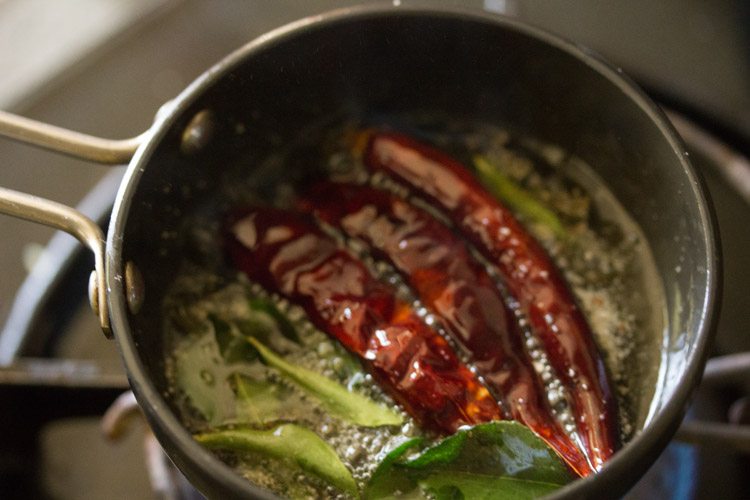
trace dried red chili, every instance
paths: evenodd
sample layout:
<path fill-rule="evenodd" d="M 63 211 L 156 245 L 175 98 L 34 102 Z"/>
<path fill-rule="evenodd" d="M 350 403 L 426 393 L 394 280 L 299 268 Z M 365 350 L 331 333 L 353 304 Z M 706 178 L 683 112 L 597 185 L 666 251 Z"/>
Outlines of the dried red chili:
<path fill-rule="evenodd" d="M 358 357 L 383 388 L 422 425 L 442 433 L 454 433 L 460 426 L 501 419 L 502 415 L 497 403 L 472 372 L 460 362 L 446 341 L 419 318 L 410 304 L 396 298 L 392 288 L 374 278 L 362 263 L 337 246 L 335 242 L 298 214 L 272 209 L 249 209 L 235 214 L 230 218 L 227 234 L 227 249 L 236 267 L 268 290 L 279 294 L 304 308 L 309 318 L 315 325 L 335 338 Z"/>
<path fill-rule="evenodd" d="M 381 171 L 399 180 L 440 209 L 500 272 L 510 293 L 515 297 L 533 329 L 543 344 L 553 368 L 568 392 L 579 433 L 592 466 L 598 470 L 613 453 L 617 445 L 617 421 L 615 404 L 603 361 L 596 348 L 589 328 L 562 276 L 541 247 L 524 229 L 508 210 L 484 189 L 464 166 L 444 153 L 400 134 L 390 133 L 372 133 L 364 153 L 364 162 L 373 171 Z"/>
<path fill-rule="evenodd" d="M 433 311 L 451 336 L 469 355 L 479 373 L 508 410 L 510 417 L 524 423 L 546 441 L 582 476 L 591 473 L 591 467 L 551 413 L 544 389 L 531 365 L 531 360 L 522 345 L 523 338 L 511 311 L 507 308 L 497 287 L 481 264 L 470 255 L 464 242 L 429 213 L 387 192 L 364 186 L 333 183 L 323 183 L 316 186 L 301 201 L 302 209 L 313 212 L 325 222 L 338 227 L 350 236 L 365 242 L 376 256 L 389 261 L 400 273 L 426 306 Z"/>

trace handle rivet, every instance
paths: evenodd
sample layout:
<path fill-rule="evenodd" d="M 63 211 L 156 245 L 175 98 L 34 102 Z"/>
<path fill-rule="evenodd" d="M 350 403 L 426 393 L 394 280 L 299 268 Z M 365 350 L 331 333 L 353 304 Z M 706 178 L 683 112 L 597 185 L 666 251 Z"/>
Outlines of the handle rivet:
<path fill-rule="evenodd" d="M 126 298 L 129 310 L 134 315 L 138 313 L 143 305 L 145 294 L 145 285 L 142 274 L 135 264 L 131 261 L 127 261 L 125 268 L 125 288 Z"/>
<path fill-rule="evenodd" d="M 215 129 L 215 121 L 213 112 L 209 110 L 202 110 L 193 117 L 183 131 L 181 139 L 181 144 L 180 148 L 182 153 L 190 155 L 195 154 L 204 148 L 209 142 L 213 136 Z"/>

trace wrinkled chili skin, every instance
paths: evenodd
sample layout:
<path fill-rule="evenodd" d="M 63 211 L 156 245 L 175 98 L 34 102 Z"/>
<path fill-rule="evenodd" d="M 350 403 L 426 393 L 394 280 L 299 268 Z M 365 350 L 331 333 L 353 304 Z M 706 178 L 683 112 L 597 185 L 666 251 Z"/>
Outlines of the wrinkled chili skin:
<path fill-rule="evenodd" d="M 576 472 L 584 476 L 592 471 L 584 456 L 563 430 L 552 414 L 542 385 L 522 344 L 523 338 L 512 312 L 507 308 L 497 287 L 482 265 L 470 255 L 465 243 L 431 214 L 388 192 L 365 186 L 325 182 L 315 186 L 298 202 L 302 210 L 312 212 L 320 219 L 368 245 L 374 256 L 391 262 L 425 305 L 435 314 L 455 342 L 463 348 L 486 383 L 509 411 L 511 418 L 527 425 L 552 446 Z"/>
<path fill-rule="evenodd" d="M 376 132 L 371 134 L 364 152 L 364 162 L 371 171 L 380 171 L 400 181 L 441 210 L 480 252 L 498 268 L 509 292 L 518 300 L 521 309 L 547 352 L 551 365 L 567 390 L 572 406 L 578 431 L 592 465 L 597 471 L 618 447 L 616 406 L 603 361 L 597 350 L 589 327 L 560 273 L 542 248 L 505 207 L 484 189 L 464 166 L 444 153 L 401 134 Z"/>
<path fill-rule="evenodd" d="M 319 328 L 335 338 L 360 359 L 366 368 L 389 394 L 421 425 L 443 434 L 455 432 L 461 426 L 501 419 L 502 415 L 499 407 L 488 391 L 468 368 L 461 363 L 447 342 L 421 320 L 410 305 L 396 298 L 391 288 L 375 279 L 363 265 L 301 215 L 269 208 L 258 209 L 250 208 L 231 214 L 228 220 L 225 243 L 228 253 L 236 268 L 271 292 L 277 293 L 304 308 L 310 320 Z"/>

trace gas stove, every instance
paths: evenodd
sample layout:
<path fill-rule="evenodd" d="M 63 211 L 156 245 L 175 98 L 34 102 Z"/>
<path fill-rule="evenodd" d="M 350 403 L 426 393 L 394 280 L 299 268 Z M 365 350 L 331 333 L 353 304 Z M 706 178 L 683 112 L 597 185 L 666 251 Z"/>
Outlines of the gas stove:
<path fill-rule="evenodd" d="M 7 218 L 0 218 L 0 229 L 15 236 L 3 242 L 0 261 L 5 276 L 0 285 L 0 396 L 4 409 L 0 414 L 0 488 L 3 498 L 193 498 L 199 496 L 162 455 L 143 423 L 136 423 L 117 441 L 103 437 L 102 416 L 129 387 L 115 345 L 103 338 L 86 300 L 86 282 L 93 263 L 89 254 L 70 237 Z M 514 16 L 595 48 L 638 80 L 660 102 L 675 110 L 671 116 L 686 142 L 694 165 L 705 177 L 715 204 L 722 240 L 725 271 L 724 297 L 714 355 L 750 351 L 748 310 L 750 306 L 745 284 L 750 281 L 750 264 L 745 257 L 750 244 L 750 165 L 744 157 L 750 152 L 750 26 L 747 7 L 741 2 L 660 2 L 637 1 L 606 7 L 592 0 L 568 5 L 538 1 L 486 0 L 469 6 Z M 0 92 L 2 108 L 52 123 L 103 136 L 129 137 L 146 128 L 159 106 L 226 53 L 267 30 L 294 19 L 351 3 L 338 1 L 295 2 L 139 0 L 136 10 L 116 10 L 127 2 L 109 1 L 110 16 L 121 15 L 107 36 L 101 34 L 64 67 L 22 92 Z M 93 219 L 105 224 L 124 169 L 99 167 L 2 141 L 0 184 L 76 205 Z M 632 498 L 743 498 L 748 490 L 750 457 L 708 443 L 697 446 L 674 441 L 628 496 Z M 749 389 L 747 379 L 716 390 L 700 390 L 688 418 L 723 421 L 731 411 L 737 421 L 747 417 L 747 403 L 737 403 Z M 0 3 L 0 26 L 5 6 L 20 9 L 18 0 Z M 460 2 L 402 2 L 408 4 L 467 5 Z M 121 399 L 108 416 L 128 407 L 127 399 Z M 37 27 L 35 16 L 25 17 L 15 17 Z M 113 434 L 111 419 L 103 424 Z"/>

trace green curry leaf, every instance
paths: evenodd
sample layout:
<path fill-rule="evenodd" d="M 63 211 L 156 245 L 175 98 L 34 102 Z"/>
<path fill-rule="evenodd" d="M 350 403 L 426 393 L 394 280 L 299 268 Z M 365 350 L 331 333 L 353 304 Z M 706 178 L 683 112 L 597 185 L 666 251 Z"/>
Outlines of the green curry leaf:
<path fill-rule="evenodd" d="M 257 353 L 253 347 L 246 342 L 241 336 L 237 335 L 233 328 L 233 325 L 225 321 L 213 314 L 209 314 L 208 318 L 213 326 L 215 338 L 221 355 L 224 360 L 227 364 L 236 363 L 245 363 L 257 358 Z"/>
<path fill-rule="evenodd" d="M 201 413 L 211 425 L 221 425 L 234 411 L 234 395 L 228 382 L 225 369 L 220 357 L 219 348 L 211 332 L 195 337 L 183 343 L 175 350 L 175 380 L 178 387 L 188 398 L 192 406 Z"/>
<path fill-rule="evenodd" d="M 255 338 L 249 337 L 245 339 L 255 348 L 267 364 L 277 369 L 310 394 L 317 398 L 324 408 L 337 417 L 344 419 L 361 426 L 372 427 L 387 425 L 399 425 L 404 422 L 402 416 L 390 409 L 375 403 L 367 397 L 355 392 L 350 392 L 346 387 L 315 372 L 288 363 L 265 346 Z"/>
<path fill-rule="evenodd" d="M 300 340 L 296 329 L 289 319 L 280 311 L 272 301 L 261 297 L 253 297 L 248 300 L 248 305 L 251 311 L 264 313 L 274 320 L 279 331 L 283 336 L 299 344 Z"/>
<path fill-rule="evenodd" d="M 413 481 L 406 474 L 392 474 L 393 464 L 403 457 L 409 450 L 419 446 L 424 442 L 423 438 L 418 437 L 407 440 L 389 452 L 384 459 L 380 462 L 370 478 L 364 492 L 364 500 L 387 498 L 397 491 L 404 492 L 414 489 Z"/>
<path fill-rule="evenodd" d="M 480 182 L 495 196 L 507 204 L 514 210 L 530 221 L 550 229 L 557 238 L 565 238 L 567 233 L 564 226 L 558 216 L 550 209 L 494 166 L 484 156 L 476 155 L 473 160 Z"/>
<path fill-rule="evenodd" d="M 222 430 L 194 435 L 196 440 L 211 449 L 229 450 L 241 453 L 256 452 L 280 460 L 318 477 L 333 485 L 342 491 L 356 497 L 358 493 L 356 484 L 350 472 L 341 461 L 334 450 L 324 441 L 313 432 L 302 427 L 292 424 L 283 424 L 269 430 L 240 429 Z"/>
<path fill-rule="evenodd" d="M 538 437 L 526 427 L 515 422 L 502 421 L 483 424 L 456 433 L 411 459 L 403 459 L 403 452 L 395 457 L 388 456 L 376 470 L 366 488 L 366 498 L 372 499 L 413 495 L 416 489 L 440 499 L 467 498 L 498 498 L 527 499 L 546 494 L 571 481 L 572 477 L 559 457 Z"/>
<path fill-rule="evenodd" d="M 419 486 L 437 500 L 469 499 L 474 500 L 507 500 L 537 498 L 546 495 L 559 488 L 559 484 L 541 482 L 504 476 L 492 476 L 474 473 L 458 472 L 452 472 L 441 474 L 433 474 L 424 479 L 419 481 Z"/>
<path fill-rule="evenodd" d="M 510 421 L 498 421 L 474 426 L 469 429 L 459 431 L 426 451 L 420 456 L 402 465 L 413 470 L 446 470 L 500 475 L 546 482 L 562 485 L 570 481 L 571 477 L 566 466 L 552 449 L 524 425 Z"/>
<path fill-rule="evenodd" d="M 247 376 L 236 373 L 233 376 L 237 396 L 236 407 L 236 419 L 240 422 L 253 425 L 267 425 L 280 420 L 287 410 L 285 403 L 288 399 L 289 389 L 279 384 L 264 380 L 256 380 Z"/>

